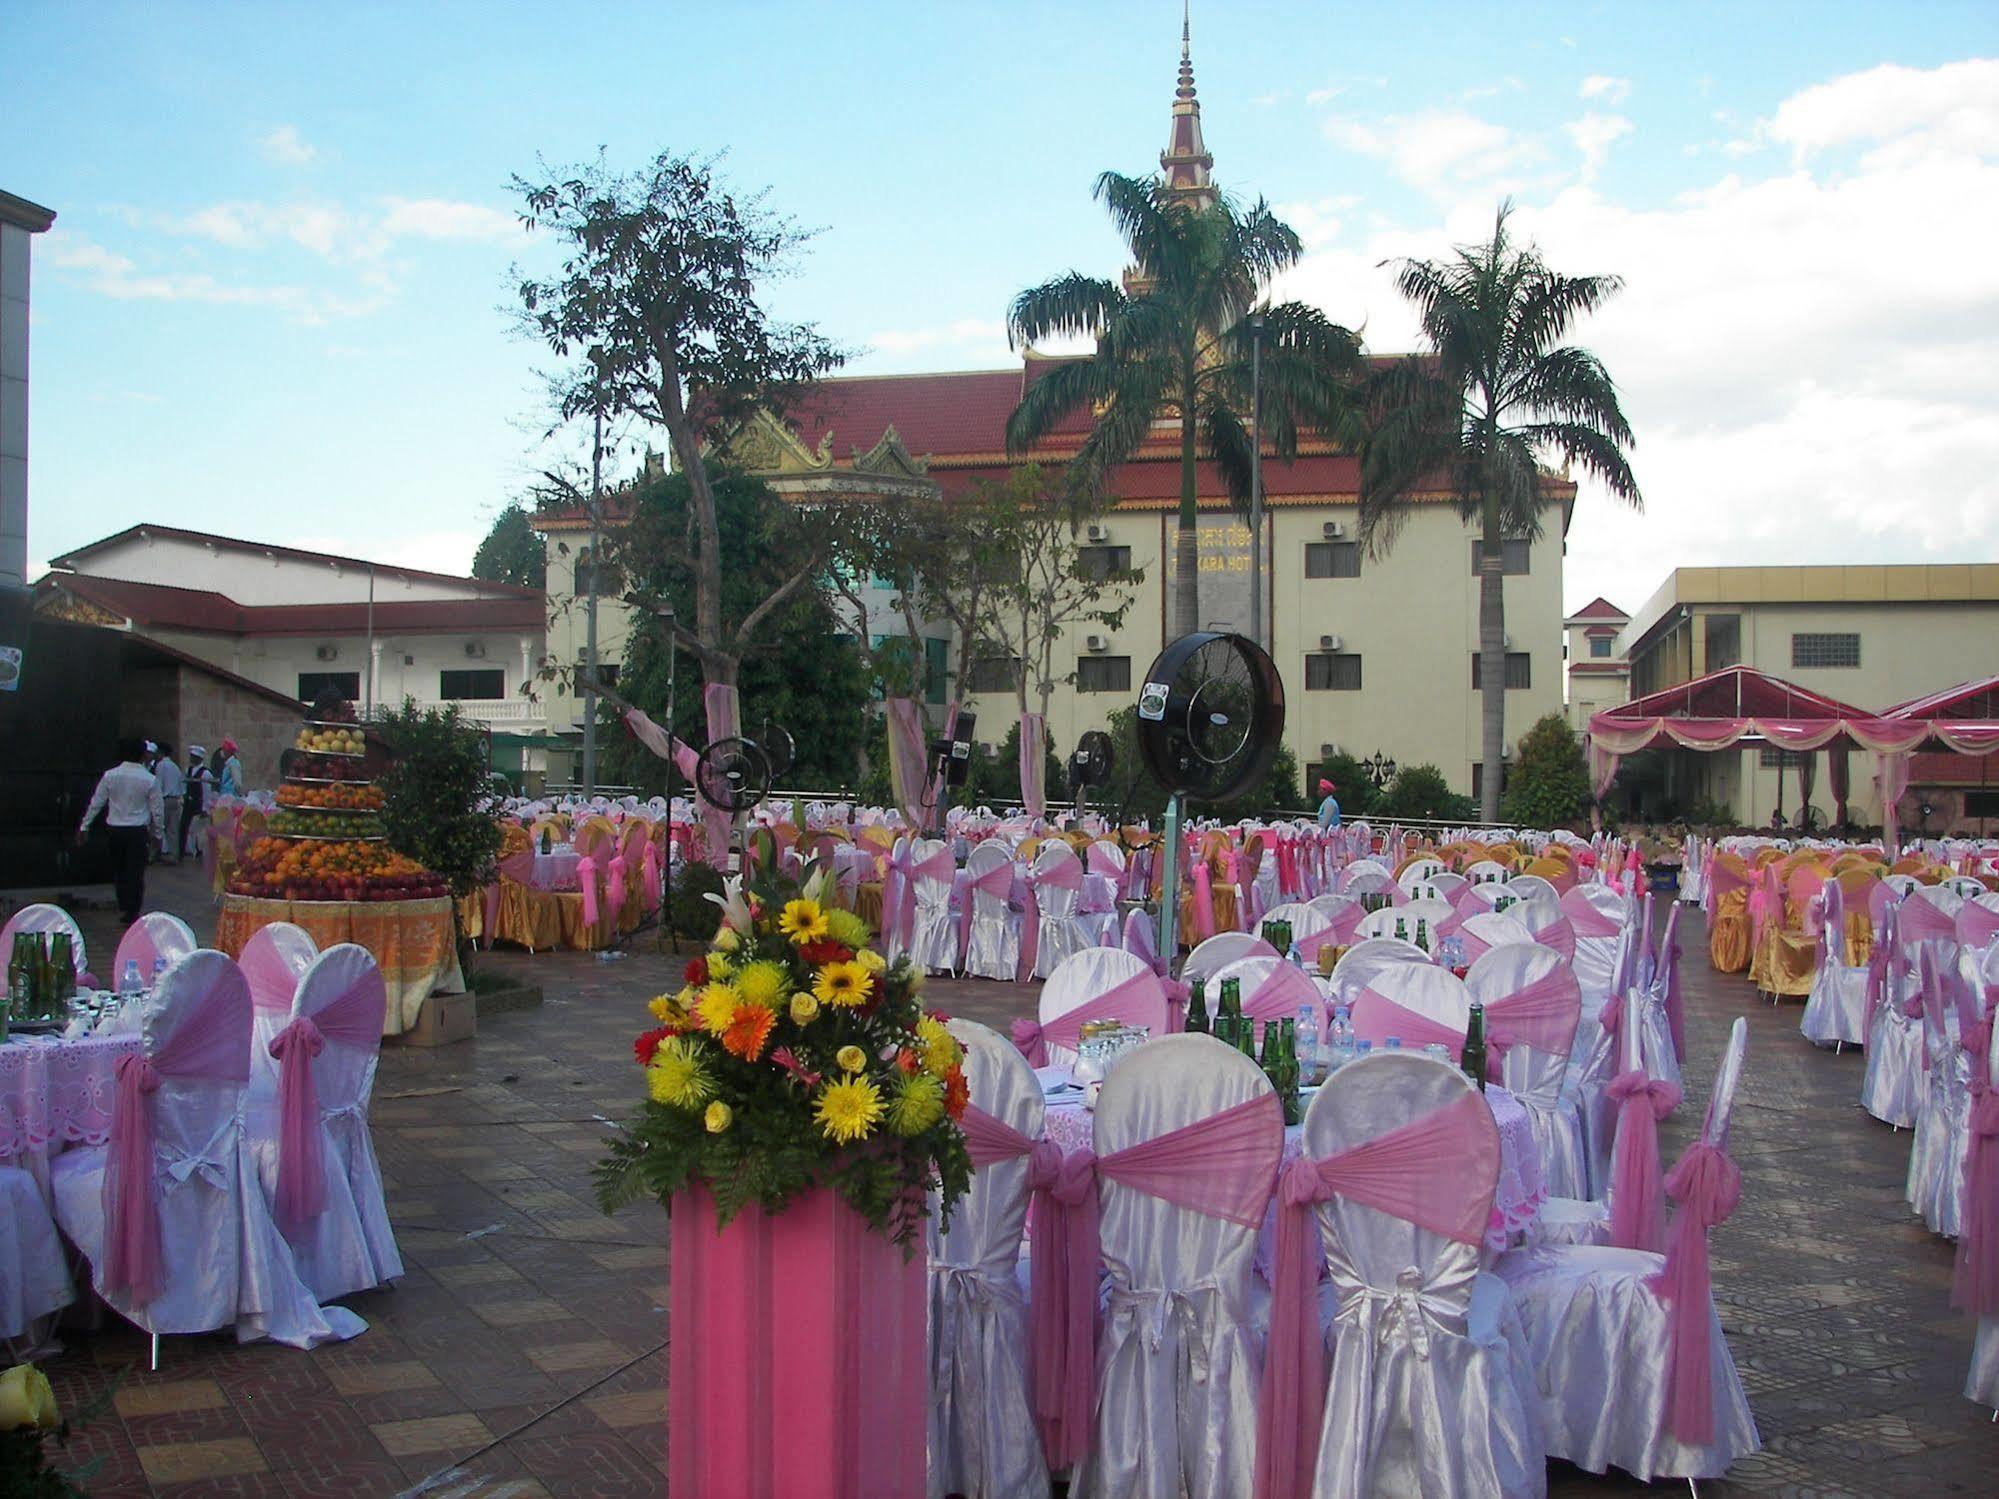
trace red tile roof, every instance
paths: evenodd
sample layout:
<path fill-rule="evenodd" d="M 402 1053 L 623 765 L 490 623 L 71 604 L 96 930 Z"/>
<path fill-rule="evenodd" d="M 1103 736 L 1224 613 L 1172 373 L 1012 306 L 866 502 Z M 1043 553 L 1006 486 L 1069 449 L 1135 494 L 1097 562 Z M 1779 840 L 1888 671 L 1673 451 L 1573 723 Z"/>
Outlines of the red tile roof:
<path fill-rule="evenodd" d="M 1570 619 L 1603 618 L 1621 620 L 1626 620 L 1630 617 L 1623 611 L 1599 596 L 1569 616 Z"/>
<path fill-rule="evenodd" d="M 458 583 L 493 597 L 540 597 L 540 591 L 533 588 L 325 553 L 143 522 L 51 560 L 55 569 L 74 568 L 77 559 L 85 559 L 135 538 L 154 536 L 221 549 L 339 566 L 358 570 L 372 569 L 379 575 Z"/>
<path fill-rule="evenodd" d="M 262 606 L 245 606 L 217 592 L 74 574 L 47 574 L 37 586 L 40 590 L 65 592 L 130 620 L 136 625 L 248 636 L 356 634 L 368 629 L 369 607 L 365 602 Z M 511 590 L 515 596 L 454 600 L 379 601 L 373 607 L 373 626 L 377 635 L 435 632 L 540 631 L 545 625 L 545 604 L 539 590 Z"/>

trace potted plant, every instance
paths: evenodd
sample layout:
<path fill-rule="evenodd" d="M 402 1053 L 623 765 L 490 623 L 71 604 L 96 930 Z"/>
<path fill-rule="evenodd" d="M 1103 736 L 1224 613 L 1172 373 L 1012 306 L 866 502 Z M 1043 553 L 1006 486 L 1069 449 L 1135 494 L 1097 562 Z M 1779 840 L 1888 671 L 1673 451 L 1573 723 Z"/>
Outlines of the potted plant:
<path fill-rule="evenodd" d="M 798 886 L 761 874 L 748 892 L 737 878 L 709 897 L 721 916 L 706 953 L 687 963 L 679 990 L 650 1001 L 652 1025 L 634 1040 L 647 1091 L 642 1112 L 597 1168 L 599 1199 L 607 1212 L 649 1195 L 666 1205 L 672 1243 L 669 1486 L 673 1492 L 792 1499 L 915 1498 L 924 1492 L 925 1316 L 922 1238 L 932 1196 L 946 1215 L 969 1186 L 971 1163 L 957 1122 L 968 1101 L 960 1047 L 941 1019 L 920 1004 L 921 974 L 906 959 L 885 963 L 860 917 L 831 906 L 832 874 L 814 864 Z"/>

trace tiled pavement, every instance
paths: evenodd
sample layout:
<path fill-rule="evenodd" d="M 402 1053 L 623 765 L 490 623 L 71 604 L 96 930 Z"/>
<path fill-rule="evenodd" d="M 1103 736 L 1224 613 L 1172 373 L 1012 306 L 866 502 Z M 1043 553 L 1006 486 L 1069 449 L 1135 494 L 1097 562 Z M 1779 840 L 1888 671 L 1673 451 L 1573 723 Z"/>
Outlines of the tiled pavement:
<path fill-rule="evenodd" d="M 385 1048 L 374 1108 L 375 1135 L 409 1275 L 394 1289 L 353 1299 L 371 1329 L 353 1342 L 305 1353 L 203 1337 L 167 1339 L 160 1373 L 146 1373 L 144 1341 L 120 1325 L 70 1337 L 71 1350 L 48 1367 L 68 1411 L 118 1381 L 113 1407 L 75 1442 L 76 1458 L 102 1460 L 90 1487 L 96 1495 L 648 1495 L 663 1492 L 667 1260 L 660 1212 L 639 1206 L 607 1220 L 592 1205 L 588 1169 L 637 1089 L 628 1046 L 645 998 L 668 981 L 669 959 L 643 952 L 616 964 L 577 955 L 493 955 L 491 966 L 532 974 L 548 995 L 543 1009 L 488 1018 L 475 1042 L 434 1051 Z M 1746 1013 L 1752 1040 L 1732 1146 L 1746 1177 L 1741 1209 L 1713 1237 L 1720 1310 L 1767 1444 L 1712 1494 L 1882 1495 L 1999 1492 L 1999 1431 L 1961 1395 L 1970 1331 L 1945 1305 L 1951 1253 L 1908 1214 L 1900 1196 L 1908 1140 L 1870 1122 L 1855 1105 L 1861 1058 L 1817 1053 L 1796 1033 L 1797 1008 L 1761 1005 L 1743 980 L 1712 975 L 1697 940 L 1688 949 L 1688 1102 L 1665 1128 L 1669 1160 L 1697 1122 L 1728 1020 Z M 1012 986 L 934 982 L 939 1007 L 1003 1025 L 1030 997 Z M 1556 1468 L 1553 1495 L 1638 1493 L 1639 1484 Z M 190 882 L 156 876 L 159 901 L 207 927 Z"/>

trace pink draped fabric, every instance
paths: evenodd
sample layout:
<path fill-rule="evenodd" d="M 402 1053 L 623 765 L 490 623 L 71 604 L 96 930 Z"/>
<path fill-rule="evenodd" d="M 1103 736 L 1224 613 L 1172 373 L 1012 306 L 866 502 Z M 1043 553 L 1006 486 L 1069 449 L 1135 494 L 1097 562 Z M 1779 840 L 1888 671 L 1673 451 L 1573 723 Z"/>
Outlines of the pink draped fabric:
<path fill-rule="evenodd" d="M 663 903 L 663 874 L 660 853 L 657 845 L 649 839 L 644 846 L 642 854 L 642 876 L 646 911 L 657 911 Z"/>
<path fill-rule="evenodd" d="M 386 1004 L 385 984 L 379 969 L 371 966 L 340 996 L 305 1015 L 298 1015 L 268 1043 L 269 1054 L 279 1061 L 279 1169 L 273 1211 L 279 1227 L 288 1239 L 296 1239 L 324 1209 L 326 1185 L 317 1090 L 312 1063 L 327 1044 L 370 1051 L 379 1045 Z"/>
<path fill-rule="evenodd" d="M 1011 864 L 1000 864 L 983 874 L 969 878 L 960 893 L 959 934 L 957 948 L 962 970 L 969 947 L 977 894 L 981 892 L 1004 900 L 1010 895 L 1016 872 Z"/>
<path fill-rule="evenodd" d="M 1335 1196 L 1370 1207 L 1461 1243 L 1480 1245 L 1486 1228 L 1499 1161 L 1498 1135 L 1483 1097 L 1471 1092 L 1445 1107 L 1326 1159 L 1298 1158 L 1284 1167 L 1280 1180 L 1270 1332 L 1259 1405 L 1255 1499 L 1303 1499 L 1310 1491 L 1323 1420 L 1324 1350 L 1316 1303 L 1319 1244 L 1313 1205 Z"/>
<path fill-rule="evenodd" d="M 1878 753 L 1875 779 L 1882 803 L 1885 850 L 1888 861 L 1892 863 L 1899 849 L 1899 804 L 1909 782 L 1911 766 L 1909 754 L 1904 751 Z"/>
<path fill-rule="evenodd" d="M 607 860 L 606 901 L 611 919 L 614 924 L 620 919 L 627 897 L 626 869 L 622 859 L 614 854 Z"/>
<path fill-rule="evenodd" d="M 1564 917 L 1569 921 L 1575 938 L 1616 936 L 1622 928 L 1616 918 L 1600 912 L 1576 890 L 1562 896 L 1561 907 Z"/>
<path fill-rule="evenodd" d="M 1899 907 L 1899 940 L 1905 943 L 1956 941 L 1956 923 L 1954 917 L 1932 901 L 1913 891 Z"/>
<path fill-rule="evenodd" d="M 947 806 L 947 767 L 938 761 L 940 768 L 934 769 L 925 785 L 924 806 L 926 817 L 932 821 L 937 820 L 938 809 Z M 943 738 L 955 741 L 959 721 L 963 708 L 963 700 L 953 700 L 947 708 L 943 728 Z"/>
<path fill-rule="evenodd" d="M 1999 1093 L 1990 1088 L 1987 1060 L 1982 1056 L 1975 1059 L 1969 1117 L 1969 1140 L 1963 1164 L 1963 1208 L 1953 1270 L 1951 1305 L 1976 1317 L 1999 1315 Z"/>
<path fill-rule="evenodd" d="M 912 698 L 892 697 L 886 700 L 885 707 L 891 778 L 896 804 L 913 830 L 919 830 L 927 825 L 923 800 L 926 788 L 925 750 L 921 711 Z"/>
<path fill-rule="evenodd" d="M 1051 1043 L 1074 1051 L 1080 1042 L 1080 1026 L 1087 1021 L 1116 1018 L 1132 1024 L 1147 1025 L 1152 1035 L 1166 1034 L 1166 1012 L 1170 1008 L 1158 975 L 1148 972 L 1136 974 L 1064 1014 L 1040 1022 L 1023 1017 L 1012 1021 L 1012 1037 L 1032 1066 L 1048 1065 L 1047 1045 Z"/>
<path fill-rule="evenodd" d="M 1490 1075 L 1497 1080 L 1506 1053 L 1515 1045 L 1563 1057 L 1569 1053 L 1580 1017 L 1580 989 L 1571 969 L 1564 964 L 1511 994 L 1484 1002 Z"/>
<path fill-rule="evenodd" d="M 629 709 L 623 715 L 624 722 L 637 739 L 656 757 L 671 761 L 680 775 L 692 782 L 698 760 L 698 752 L 675 737 L 638 709 Z"/>
<path fill-rule="evenodd" d="M 1999 936 L 1999 912 L 1979 904 L 1974 900 L 1967 900 L 1958 911 L 1955 924 L 1957 937 L 1961 945 L 1967 948 L 1982 948 Z"/>
<path fill-rule="evenodd" d="M 1416 1050 L 1433 1043 L 1445 1045 L 1454 1056 L 1461 1052 L 1465 1039 L 1465 1031 L 1418 1013 L 1380 994 L 1371 988 L 1363 988 L 1355 997 L 1349 1009 L 1357 1040 L 1365 1040 L 1380 1048 L 1389 1036 L 1398 1037 L 1405 1049 Z"/>
<path fill-rule="evenodd" d="M 158 1213 L 154 1192 L 155 1136 L 150 1097 L 166 1078 L 195 1077 L 242 1083 L 248 1080 L 251 1000 L 246 981 L 232 963 L 225 973 L 186 1003 L 190 1011 L 162 1042 L 145 1053 L 121 1058 L 101 1192 L 105 1226 L 104 1262 L 100 1268 L 104 1289 L 124 1291 L 132 1304 L 147 1305 L 160 1293 L 162 1268 Z"/>
<path fill-rule="evenodd" d="M 1665 1219 L 1656 1126 L 1680 1103 L 1681 1088 L 1667 1081 L 1651 1079 L 1640 1069 L 1634 1068 L 1614 1078 L 1606 1091 L 1618 1105 L 1610 1198 L 1610 1242 L 1617 1247 L 1658 1252 L 1664 1245 Z"/>
<path fill-rule="evenodd" d="M 1191 995 L 1191 986 L 1172 977 L 1168 964 L 1155 953 L 1151 923 L 1145 912 L 1135 909 L 1127 914 L 1123 929 L 1122 949 L 1148 964 L 1159 979 L 1168 1004 L 1167 1028 L 1170 1033 L 1178 1033 L 1184 1030 L 1187 1005 Z"/>
<path fill-rule="evenodd" d="M 586 925 L 593 927 L 597 925 L 600 915 L 600 903 L 598 891 L 599 864 L 594 857 L 585 856 L 578 859 L 576 869 L 582 900 L 582 912 Z"/>
<path fill-rule="evenodd" d="M 1190 875 L 1193 891 L 1193 913 L 1197 940 L 1204 940 L 1215 935 L 1215 926 L 1211 873 L 1205 859 L 1192 864 Z"/>
<path fill-rule="evenodd" d="M 1711 1296 L 1708 1232 L 1731 1215 L 1741 1199 L 1740 1170 L 1721 1148 L 1701 1140 L 1688 1148 L 1664 1181 L 1667 1193 L 1679 1206 L 1670 1227 L 1663 1271 L 1645 1283 L 1668 1310 L 1666 1430 L 1687 1446 L 1706 1446 L 1713 1437 L 1712 1367 L 1710 1354 Z"/>
<path fill-rule="evenodd" d="M 1295 1017 L 1301 1009 L 1309 1007 L 1317 1014 L 1322 1010 L 1322 1000 L 1317 987 L 1303 971 L 1287 963 L 1280 962 L 1242 1002 L 1242 1013 L 1253 1022 L 1266 1022 Z"/>
<path fill-rule="evenodd" d="M 1025 983 L 1033 977 L 1038 956 L 1040 913 L 1037 891 L 1042 886 L 1080 892 L 1083 885 L 1083 868 L 1080 860 L 1066 859 L 1060 861 L 1045 873 L 1028 872 L 1022 882 L 1023 910 L 1017 981 Z"/>
<path fill-rule="evenodd" d="M 703 687 L 703 705 L 709 743 L 740 735 L 740 707 L 737 689 L 732 683 L 709 682 Z M 732 815 L 704 803 L 702 814 L 704 837 L 704 858 L 714 867 L 725 869 L 728 863 Z"/>
<path fill-rule="evenodd" d="M 1533 934 L 1536 944 L 1552 949 L 1569 962 L 1573 962 L 1575 951 L 1575 931 L 1572 923 L 1564 916 L 1560 916 Z"/>

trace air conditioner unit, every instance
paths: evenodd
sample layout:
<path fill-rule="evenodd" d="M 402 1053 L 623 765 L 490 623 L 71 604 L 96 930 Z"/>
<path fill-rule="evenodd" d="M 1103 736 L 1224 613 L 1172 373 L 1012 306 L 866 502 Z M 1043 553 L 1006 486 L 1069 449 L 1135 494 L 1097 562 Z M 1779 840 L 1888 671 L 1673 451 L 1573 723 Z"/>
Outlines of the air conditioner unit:
<path fill-rule="evenodd" d="M 1513 756 L 1513 748 L 1509 745 L 1502 745 L 1502 760 L 1510 760 Z"/>
<path fill-rule="evenodd" d="M 1345 528 L 1342 522 L 1334 520 L 1324 522 L 1322 529 L 1322 535 L 1329 540 L 1339 539 L 1345 535 Z"/>
<path fill-rule="evenodd" d="M 1324 760 L 1334 758 L 1341 753 L 1340 747 L 1335 743 L 1323 742 L 1320 746 L 1320 758 Z"/>
<path fill-rule="evenodd" d="M 1100 524 L 1092 524 L 1087 527 L 1087 539 L 1092 542 L 1103 542 L 1108 540 L 1109 536 L 1108 528 Z"/>
<path fill-rule="evenodd" d="M 475 659 L 482 658 L 486 655 L 486 649 L 484 643 L 480 641 L 474 640 L 465 642 L 464 653 L 466 657 Z"/>
<path fill-rule="evenodd" d="M 1099 653 L 1109 650 L 1111 642 L 1107 636 L 1092 634 L 1086 637 L 1086 647 L 1089 652 Z"/>
<path fill-rule="evenodd" d="M 1341 650 L 1343 643 L 1342 637 L 1336 634 L 1322 634 L 1319 638 L 1320 650 L 1329 652 Z"/>
<path fill-rule="evenodd" d="M 318 660 L 324 662 L 330 662 L 337 659 L 339 654 L 337 645 L 329 643 L 318 645 L 315 653 Z"/>
<path fill-rule="evenodd" d="M 409 654 L 405 654 L 402 659 L 403 664 L 406 668 L 415 666 L 415 657 Z"/>

